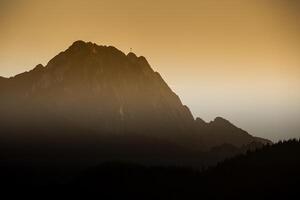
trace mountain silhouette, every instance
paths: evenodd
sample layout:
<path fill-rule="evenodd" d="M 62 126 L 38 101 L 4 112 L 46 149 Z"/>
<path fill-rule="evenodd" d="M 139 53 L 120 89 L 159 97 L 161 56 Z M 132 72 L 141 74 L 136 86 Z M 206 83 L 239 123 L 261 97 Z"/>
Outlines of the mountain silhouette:
<path fill-rule="evenodd" d="M 95 157 L 105 154 L 106 157 L 113 158 L 121 152 L 136 156 L 136 152 L 140 151 L 139 157 L 152 157 L 151 152 L 155 152 L 158 157 L 162 154 L 167 154 L 179 158 L 180 152 L 199 152 L 208 151 L 213 147 L 229 144 L 237 148 L 241 148 L 252 143 L 266 144 L 271 142 L 261 138 L 254 137 L 221 117 L 207 123 L 199 118 L 194 119 L 188 107 L 182 104 L 179 98 L 170 88 L 158 72 L 154 71 L 144 57 L 139 57 L 131 52 L 126 54 L 111 46 L 100 46 L 91 42 L 75 41 L 67 50 L 60 53 L 49 61 L 46 67 L 40 64 L 30 71 L 22 73 L 10 78 L 0 78 L 0 120 L 2 133 L 0 137 L 3 144 L 11 144 L 19 148 L 20 152 L 29 151 L 31 156 L 37 154 L 46 148 L 55 148 L 55 152 L 65 151 L 78 152 L 85 156 L 92 152 L 98 152 Z M 142 154 L 146 152 L 151 154 Z M 123 155 L 118 157 L 127 157 Z"/>
<path fill-rule="evenodd" d="M 259 145 L 259 143 L 264 144 L 268 144 L 272 143 L 268 140 L 262 138 L 256 137 L 254 137 L 245 131 L 237 127 L 225 119 L 220 117 L 216 117 L 212 122 L 206 123 L 201 119 L 200 118 L 196 118 L 195 122 L 196 124 L 196 128 L 197 132 L 201 133 L 202 137 L 202 141 L 204 145 L 205 145 L 209 148 L 216 146 L 218 146 L 224 144 L 229 144 L 233 145 L 237 147 L 240 147 L 244 145 L 256 143 Z"/>

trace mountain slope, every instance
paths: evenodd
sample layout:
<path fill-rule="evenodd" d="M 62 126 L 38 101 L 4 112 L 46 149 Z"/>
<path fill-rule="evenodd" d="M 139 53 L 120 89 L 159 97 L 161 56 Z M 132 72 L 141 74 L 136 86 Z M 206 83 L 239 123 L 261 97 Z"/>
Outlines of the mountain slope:
<path fill-rule="evenodd" d="M 197 132 L 201 133 L 202 139 L 203 144 L 208 148 L 221 145 L 224 144 L 229 144 L 233 145 L 237 147 L 241 147 L 248 144 L 255 143 L 267 144 L 271 144 L 272 142 L 268 140 L 256 137 L 254 137 L 247 132 L 237 127 L 231 123 L 227 120 L 220 117 L 216 117 L 214 120 L 208 123 L 205 122 L 199 118 L 196 118 L 195 123 Z"/>

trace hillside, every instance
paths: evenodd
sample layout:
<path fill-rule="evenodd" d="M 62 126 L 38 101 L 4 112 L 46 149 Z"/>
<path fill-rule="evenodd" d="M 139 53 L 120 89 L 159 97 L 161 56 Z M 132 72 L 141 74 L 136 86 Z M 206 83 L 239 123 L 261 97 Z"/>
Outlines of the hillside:
<path fill-rule="evenodd" d="M 142 165 L 131 163 L 115 162 L 102 164 L 80 172 L 70 173 L 69 169 L 66 171 L 56 171 L 52 168 L 42 177 L 42 170 L 37 173 L 36 169 L 31 169 L 27 167 L 19 167 L 12 168 L 1 165 L 1 182 L 2 188 L 16 188 L 22 190 L 24 189 L 28 193 L 32 192 L 53 195 L 66 195 L 70 197 L 81 195 L 84 197 L 124 198 L 139 199 L 143 196 L 143 199 L 193 199 L 197 198 L 220 199 L 264 199 L 293 198 L 297 197 L 300 178 L 300 174 L 299 170 L 300 164 L 300 140 L 291 140 L 270 145 L 265 146 L 259 150 L 252 151 L 245 154 L 234 157 L 218 164 L 217 166 L 202 170 L 175 166 L 164 167 L 160 166 Z"/>

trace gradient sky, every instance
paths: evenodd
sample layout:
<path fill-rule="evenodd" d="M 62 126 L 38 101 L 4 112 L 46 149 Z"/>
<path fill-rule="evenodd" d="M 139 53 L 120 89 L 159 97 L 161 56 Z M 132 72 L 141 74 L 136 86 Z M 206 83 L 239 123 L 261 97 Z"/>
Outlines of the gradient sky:
<path fill-rule="evenodd" d="M 254 135 L 268 138 L 274 141 L 294 137 L 300 137 L 300 7 L 300 1 L 292 0 L 235 0 L 221 1 L 209 0 L 205 1 L 195 0 L 176 1 L 172 0 L 128 0 L 124 1 L 112 0 L 84 0 L 80 1 L 72 0 L 0 0 L 0 76 L 8 77 L 31 69 L 39 63 L 45 64 L 53 57 L 61 51 L 65 50 L 74 41 L 79 39 L 94 42 L 100 45 L 113 45 L 128 54 L 131 47 L 135 53 L 146 57 L 154 69 L 159 72 L 171 87 L 181 98 L 183 103 L 189 106 L 195 117 L 199 116 L 208 122 L 218 115 L 224 117 Z"/>

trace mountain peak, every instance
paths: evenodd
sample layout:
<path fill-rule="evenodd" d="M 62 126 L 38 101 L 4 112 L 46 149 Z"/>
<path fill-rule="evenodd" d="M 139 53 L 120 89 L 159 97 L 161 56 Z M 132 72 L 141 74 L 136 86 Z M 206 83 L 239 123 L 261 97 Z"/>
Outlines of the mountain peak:
<path fill-rule="evenodd" d="M 223 127 L 232 128 L 236 128 L 236 126 L 229 121 L 224 118 L 217 116 L 219 117 L 216 117 L 213 121 L 209 122 L 209 124 L 217 127 Z"/>
<path fill-rule="evenodd" d="M 64 51 L 61 52 L 49 61 L 46 67 L 48 68 L 57 69 L 61 68 L 65 69 L 80 68 L 87 68 L 88 66 L 99 67 L 104 67 L 112 65 L 120 65 L 120 63 L 124 63 L 124 60 L 126 60 L 126 56 L 123 52 L 116 48 L 112 46 L 98 45 L 96 43 L 81 41 L 83 40 L 78 40 L 73 42 L 71 46 Z"/>
<path fill-rule="evenodd" d="M 195 122 L 199 125 L 206 125 L 207 123 L 202 119 L 198 117 L 196 117 Z"/>
<path fill-rule="evenodd" d="M 32 70 L 37 71 L 39 71 L 43 69 L 45 67 L 41 64 L 39 64 Z"/>
<path fill-rule="evenodd" d="M 219 116 L 217 117 L 212 121 L 215 123 L 231 123 L 229 121 L 224 118 L 223 118 Z"/>
<path fill-rule="evenodd" d="M 134 58 L 137 58 L 136 54 L 132 53 L 134 52 L 129 52 L 127 55 L 127 57 L 132 58 L 130 57 Z"/>
<path fill-rule="evenodd" d="M 82 40 L 78 40 L 74 42 L 73 42 L 71 46 L 72 47 L 80 47 L 85 45 L 89 43 Z"/>
<path fill-rule="evenodd" d="M 95 43 L 90 42 L 86 42 L 82 40 L 78 40 L 72 43 L 72 45 L 64 52 L 78 52 L 76 51 L 83 52 L 88 52 L 93 54 L 106 53 L 110 52 L 111 53 L 116 55 L 117 54 L 121 54 L 124 56 L 125 54 L 121 51 L 115 47 L 113 46 L 99 45 Z"/>
<path fill-rule="evenodd" d="M 94 43 L 90 42 L 86 42 L 82 40 L 78 40 L 74 42 L 73 42 L 71 46 L 67 49 L 67 51 L 70 50 L 74 50 L 74 51 L 78 50 L 87 49 L 92 49 L 93 46 L 99 46 Z"/>

